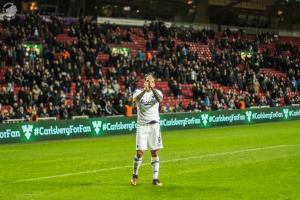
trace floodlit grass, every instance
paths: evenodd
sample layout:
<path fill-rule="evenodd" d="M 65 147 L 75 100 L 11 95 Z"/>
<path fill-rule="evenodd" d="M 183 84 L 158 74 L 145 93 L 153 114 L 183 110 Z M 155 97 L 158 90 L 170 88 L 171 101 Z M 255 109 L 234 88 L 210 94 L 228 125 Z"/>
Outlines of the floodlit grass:
<path fill-rule="evenodd" d="M 99 200 L 108 199 L 112 200 L 131 199 L 152 199 L 249 199 L 257 200 L 266 199 L 300 199 L 300 121 L 281 122 L 201 129 L 182 130 L 163 132 L 164 149 L 160 153 L 161 166 L 160 177 L 164 187 L 156 187 L 151 185 L 152 175 L 149 152 L 147 152 L 140 170 L 139 184 L 133 188 L 129 182 L 132 171 L 132 163 L 135 145 L 135 138 L 133 134 L 95 138 L 39 142 L 28 144 L 16 144 L 0 145 L 0 199 L 26 200 L 39 199 L 43 200 L 66 199 L 95 199 Z"/>

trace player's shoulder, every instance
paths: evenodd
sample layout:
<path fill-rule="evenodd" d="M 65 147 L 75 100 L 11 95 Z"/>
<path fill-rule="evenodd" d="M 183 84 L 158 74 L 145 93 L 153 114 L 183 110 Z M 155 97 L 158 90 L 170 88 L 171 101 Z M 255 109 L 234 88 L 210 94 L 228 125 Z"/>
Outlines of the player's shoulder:
<path fill-rule="evenodd" d="M 142 92 L 142 88 L 136 88 L 133 93 L 137 93 Z"/>
<path fill-rule="evenodd" d="M 136 88 L 133 93 L 133 96 L 137 95 L 143 91 L 141 88 Z"/>
<path fill-rule="evenodd" d="M 156 88 L 156 91 L 162 95 L 163 93 L 161 90 Z"/>

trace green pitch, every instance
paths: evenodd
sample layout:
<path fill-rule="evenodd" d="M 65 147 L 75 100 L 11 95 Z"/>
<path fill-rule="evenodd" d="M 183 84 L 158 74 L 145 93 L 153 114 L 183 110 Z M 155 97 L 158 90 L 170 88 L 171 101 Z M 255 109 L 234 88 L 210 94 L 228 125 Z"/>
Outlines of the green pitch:
<path fill-rule="evenodd" d="M 20 144 L 0 145 L 0 199 L 9 200 L 50 200 L 59 199 L 63 200 L 92 199 L 98 200 L 147 199 L 179 199 L 213 199 L 248 199 L 259 200 L 282 199 L 287 200 L 300 199 L 300 121 L 281 122 L 202 129 L 182 130 L 163 132 L 164 149 L 160 153 L 161 164 L 160 177 L 164 187 L 156 187 L 151 185 L 152 175 L 149 152 L 145 156 L 140 172 L 139 184 L 133 188 L 129 182 L 132 171 L 132 162 L 135 144 L 135 138 L 133 134 L 96 138 L 41 142 L 28 144 Z"/>

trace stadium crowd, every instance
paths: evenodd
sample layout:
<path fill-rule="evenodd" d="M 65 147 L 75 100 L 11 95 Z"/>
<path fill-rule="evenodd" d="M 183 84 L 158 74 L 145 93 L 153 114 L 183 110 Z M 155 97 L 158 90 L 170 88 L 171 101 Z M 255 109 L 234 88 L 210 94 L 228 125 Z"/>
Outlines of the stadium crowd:
<path fill-rule="evenodd" d="M 248 40 L 245 31 L 232 32 L 228 29 L 218 34 L 211 30 L 199 30 L 191 28 L 172 27 L 168 28 L 161 22 L 154 22 L 142 28 L 146 52 L 139 51 L 136 57 L 110 53 L 110 44 L 120 44 L 124 42 L 132 42 L 133 33 L 130 28 L 122 28 L 108 24 L 98 25 L 82 18 L 76 23 L 67 25 L 55 17 L 45 20 L 39 15 L 27 15 L 2 24 L 4 28 L 0 35 L 0 69 L 10 65 L 1 84 L 0 93 L 0 120 L 14 119 L 35 120 L 40 117 L 57 117 L 61 119 L 66 119 L 78 115 L 100 116 L 124 114 L 127 108 L 131 107 L 130 96 L 137 86 L 139 74 L 144 73 L 154 72 L 157 78 L 168 81 L 171 95 L 179 99 L 173 106 L 168 103 L 162 106 L 162 112 L 173 112 L 230 109 L 242 109 L 247 107 L 264 105 L 273 106 L 280 106 L 282 98 L 285 105 L 299 103 L 300 77 L 300 49 L 292 43 L 278 43 L 278 36 L 272 33 L 261 33 L 256 35 L 254 40 Z M 211 52 L 211 59 L 205 58 L 190 50 L 190 42 L 208 44 Z M 181 84 L 192 84 L 192 100 L 186 107 L 180 102 L 181 94 Z M 287 77 L 279 77 L 271 73 L 260 73 L 260 67 L 272 67 L 287 73 Z M 41 53 L 32 49 L 25 49 L 22 44 L 26 41 L 35 41 L 43 44 L 43 49 Z M 76 42 L 61 42 L 56 37 L 61 33 L 68 28 L 68 36 L 77 38 Z M 259 45 L 276 43 L 275 52 L 267 51 L 260 52 Z M 97 59 L 97 54 L 109 54 L 108 62 L 102 62 Z M 212 81 L 231 88 L 225 91 L 221 88 L 214 87 Z M 251 56 L 242 58 L 240 51 L 251 52 Z M 118 81 L 121 77 L 125 77 L 125 85 L 120 85 Z M 8 111 L 1 107 L 11 105 Z M 149 37 L 149 32 L 153 32 L 153 38 Z M 296 94 L 290 97 L 290 91 Z M 284 52 L 290 52 L 285 57 Z M 74 100 L 69 104 L 69 98 Z"/>

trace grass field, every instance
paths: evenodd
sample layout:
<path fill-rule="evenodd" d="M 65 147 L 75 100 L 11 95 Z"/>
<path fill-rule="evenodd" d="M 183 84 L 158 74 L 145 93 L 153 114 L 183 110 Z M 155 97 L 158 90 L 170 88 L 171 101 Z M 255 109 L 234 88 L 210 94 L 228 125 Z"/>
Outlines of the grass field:
<path fill-rule="evenodd" d="M 164 183 L 163 187 L 156 187 L 151 185 L 152 174 L 149 151 L 145 157 L 140 172 L 139 186 L 132 187 L 129 182 L 132 171 L 132 162 L 135 144 L 135 136 L 131 134 L 98 138 L 79 139 L 43 142 L 27 144 L 18 144 L 0 145 L 0 199 L 24 200 L 85 199 L 109 200 L 134 199 L 142 200 L 147 199 L 250 199 L 256 200 L 267 199 L 276 199 L 285 200 L 300 199 L 300 121 L 282 122 L 201 129 L 182 130 L 163 132 L 164 149 L 160 153 L 161 164 L 160 179 Z"/>

